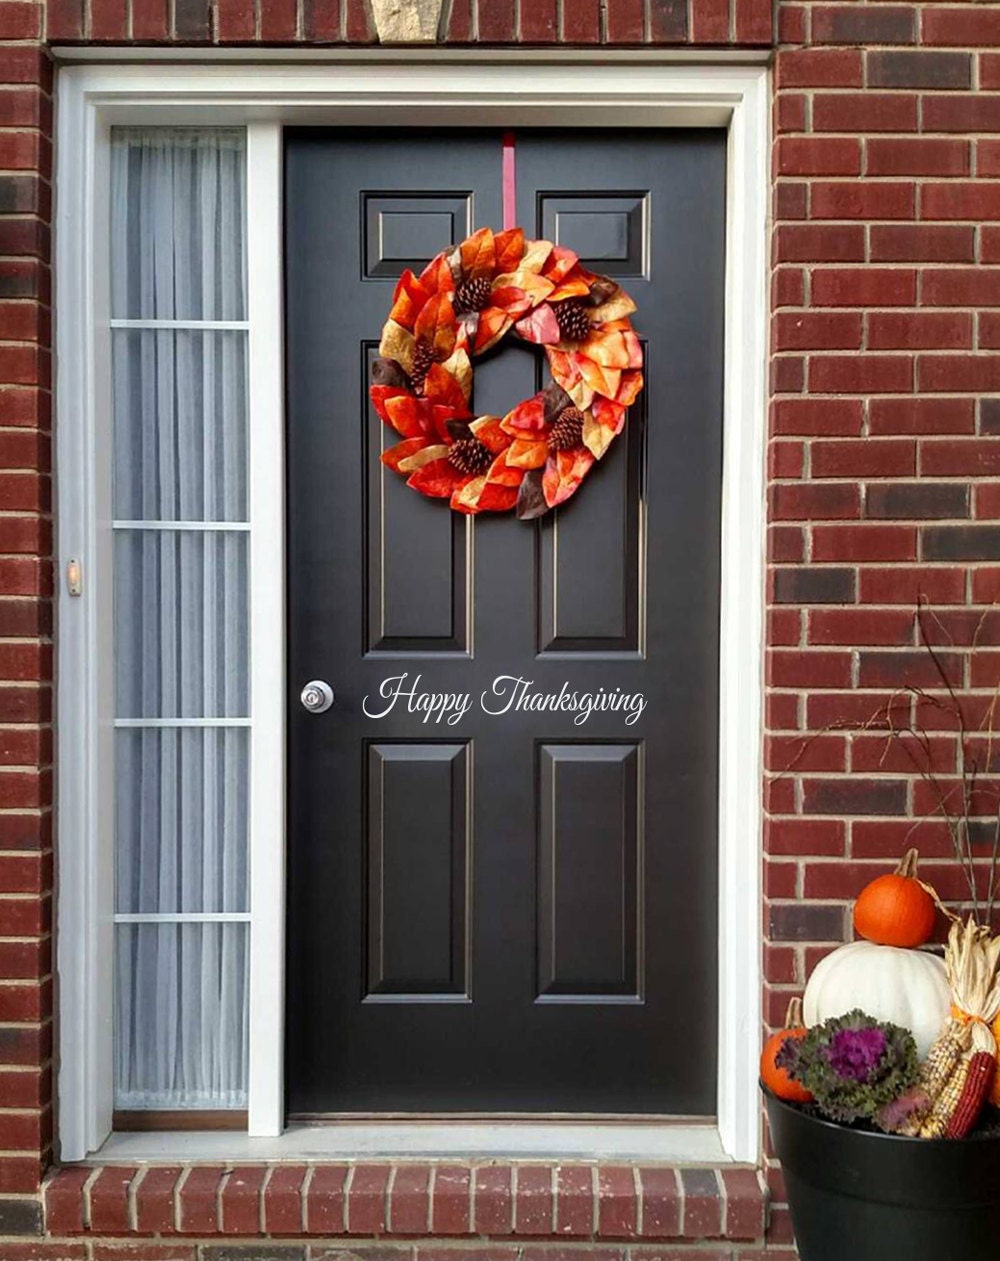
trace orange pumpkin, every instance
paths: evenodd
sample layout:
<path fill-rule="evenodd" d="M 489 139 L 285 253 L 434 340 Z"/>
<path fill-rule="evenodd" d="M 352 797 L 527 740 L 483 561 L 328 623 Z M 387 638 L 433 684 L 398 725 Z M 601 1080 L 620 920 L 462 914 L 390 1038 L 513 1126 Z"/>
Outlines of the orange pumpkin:
<path fill-rule="evenodd" d="M 928 941 L 933 933 L 936 910 L 936 894 L 917 878 L 918 852 L 911 848 L 904 856 L 895 873 L 883 875 L 870 882 L 857 898 L 854 909 L 854 926 L 859 935 L 876 944 L 907 948 L 918 947 Z"/>
<path fill-rule="evenodd" d="M 776 1058 L 786 1040 L 790 1038 L 801 1039 L 808 1032 L 802 1021 L 802 999 L 796 998 L 791 1001 L 786 1016 L 785 1027 L 769 1037 L 765 1043 L 760 1060 L 760 1077 L 765 1086 L 776 1096 L 787 1101 L 802 1103 L 810 1102 L 813 1097 L 801 1084 L 790 1077 L 787 1070 L 776 1063 Z"/>

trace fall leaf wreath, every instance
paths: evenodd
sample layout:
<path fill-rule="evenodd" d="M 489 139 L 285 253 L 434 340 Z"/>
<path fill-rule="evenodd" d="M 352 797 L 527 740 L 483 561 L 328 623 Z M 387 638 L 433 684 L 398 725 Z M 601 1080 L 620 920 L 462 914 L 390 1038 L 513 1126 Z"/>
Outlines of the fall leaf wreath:
<path fill-rule="evenodd" d="M 433 258 L 419 276 L 407 269 L 398 282 L 372 370 L 371 399 L 380 418 L 400 436 L 381 456 L 383 463 L 406 477 L 409 486 L 427 496 L 448 499 L 453 509 L 469 514 L 515 510 L 519 519 L 534 519 L 569 499 L 623 428 L 628 407 L 642 390 L 642 351 L 629 319 L 636 305 L 613 279 L 587 271 L 573 251 L 544 240 L 527 240 L 521 227 L 495 233 L 488 226 Z M 474 360 L 491 350 L 510 331 L 523 340 L 545 348 L 552 379 L 545 389 L 518 404 L 504 416 L 476 415 L 470 406 Z"/>

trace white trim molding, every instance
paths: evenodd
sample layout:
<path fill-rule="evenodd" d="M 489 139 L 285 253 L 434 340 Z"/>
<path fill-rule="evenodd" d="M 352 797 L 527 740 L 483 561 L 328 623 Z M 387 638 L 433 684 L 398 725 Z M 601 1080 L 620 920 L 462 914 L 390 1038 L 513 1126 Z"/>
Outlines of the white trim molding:
<path fill-rule="evenodd" d="M 308 1126 L 285 1130 L 283 1097 L 284 887 L 284 511 L 281 310 L 281 130 L 284 124 L 410 126 L 721 127 L 728 129 L 726 312 L 720 686 L 718 1118 L 714 1127 L 645 1119 L 612 1131 L 591 1119 L 555 1118 L 518 1128 L 517 1146 L 538 1153 L 659 1150 L 678 1160 L 758 1160 L 760 1140 L 756 1072 L 761 1022 L 761 735 L 762 731 L 766 370 L 766 251 L 769 102 L 768 69 L 758 61 L 695 61 L 644 54 L 454 54 L 442 73 L 442 53 L 278 61 L 226 60 L 153 61 L 143 49 L 143 62 L 66 64 L 59 70 L 57 137 L 57 517 L 60 575 L 72 557 L 81 566 L 82 598 L 61 583 L 58 604 L 58 812 L 59 1139 L 63 1160 L 81 1159 L 99 1151 L 110 1133 L 112 1088 L 111 937 L 113 926 L 111 831 L 112 739 L 109 602 L 111 519 L 106 424 L 108 409 L 108 132 L 111 125 L 245 125 L 248 135 L 251 629 L 251 932 L 249 1125 L 245 1136 L 166 1135 L 111 1138 L 103 1157 L 156 1150 L 159 1158 L 237 1151 L 241 1158 L 294 1157 L 318 1142 Z M 351 1128 L 358 1151 L 455 1151 L 447 1123 L 426 1121 L 418 1132 L 389 1141 L 394 1128 Z M 497 1151 L 487 1126 L 463 1126 L 461 1142 L 466 1153 Z"/>

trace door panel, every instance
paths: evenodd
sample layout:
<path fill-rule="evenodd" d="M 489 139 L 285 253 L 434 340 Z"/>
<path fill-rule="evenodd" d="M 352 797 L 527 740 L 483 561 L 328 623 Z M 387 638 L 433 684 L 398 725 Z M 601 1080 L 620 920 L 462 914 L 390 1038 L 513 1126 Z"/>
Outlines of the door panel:
<path fill-rule="evenodd" d="M 368 844 L 367 867 L 368 892 L 367 1001 L 398 1001 L 412 995 L 467 998 L 469 830 L 468 801 L 469 758 L 466 744 L 399 743 L 370 745 L 368 752 Z"/>
<path fill-rule="evenodd" d="M 642 865 L 641 746 L 637 745 L 540 744 L 537 917 L 538 921 L 539 997 L 551 1001 L 593 1000 L 610 996 L 640 1001 L 642 921 L 638 887 Z"/>
<path fill-rule="evenodd" d="M 619 277 L 640 305 L 634 322 L 646 348 L 646 388 L 609 453 L 566 507 L 535 524 L 486 515 L 467 519 L 415 493 L 378 463 L 386 435 L 367 402 L 367 372 L 398 274 L 484 224 L 501 227 L 501 147 L 499 134 L 288 132 L 286 158 L 289 674 L 289 823 L 287 1091 L 292 1114 L 403 1111 L 713 1114 L 716 1070 L 716 780 L 725 135 L 721 133 L 524 133 L 517 136 L 518 218 L 530 235 L 546 235 L 580 252 L 589 267 Z M 548 380 L 542 355 L 510 338 L 476 366 L 474 409 L 501 415 Z M 530 708 L 530 696 L 562 690 L 599 698 L 643 695 L 646 707 L 632 720 L 622 707 L 578 713 Z M 392 704 L 394 677 L 403 691 L 468 694 L 469 709 L 455 726 L 431 720 L 403 694 Z M 317 717 L 298 706 L 298 689 L 311 677 L 328 678 L 338 694 L 335 708 Z"/>

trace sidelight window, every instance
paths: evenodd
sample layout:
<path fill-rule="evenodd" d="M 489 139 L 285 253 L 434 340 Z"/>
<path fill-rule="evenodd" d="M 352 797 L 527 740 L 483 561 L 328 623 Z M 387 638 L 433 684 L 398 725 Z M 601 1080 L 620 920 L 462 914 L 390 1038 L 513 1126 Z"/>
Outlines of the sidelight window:
<path fill-rule="evenodd" d="M 114 711 L 114 1105 L 119 1110 L 246 1107 L 248 1067 L 248 803 L 249 729 L 246 149 L 243 130 L 120 128 L 111 133 L 111 299 Z"/>

